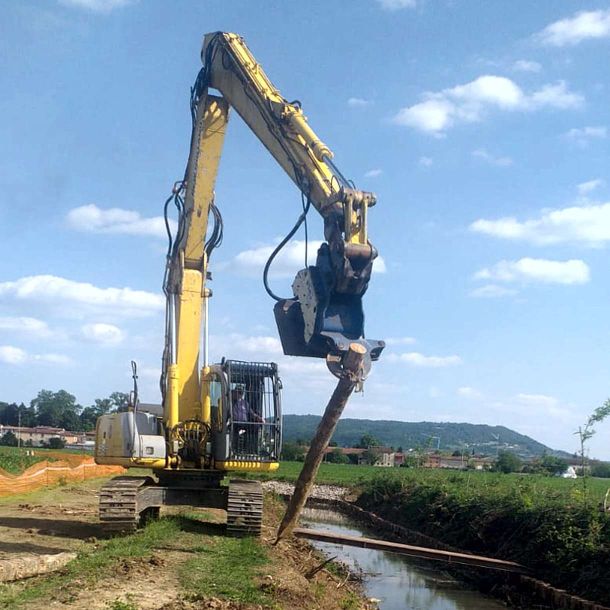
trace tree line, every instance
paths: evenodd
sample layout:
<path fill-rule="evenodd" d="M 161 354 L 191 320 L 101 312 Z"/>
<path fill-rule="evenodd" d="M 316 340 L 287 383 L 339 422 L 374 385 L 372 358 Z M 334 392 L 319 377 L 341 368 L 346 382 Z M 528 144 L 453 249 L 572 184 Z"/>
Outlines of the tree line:
<path fill-rule="evenodd" d="M 36 397 L 30 401 L 29 407 L 22 403 L 9 403 L 0 401 L 0 424 L 10 426 L 34 427 L 39 426 L 46 426 L 65 429 L 69 431 L 82 432 L 94 430 L 97 419 L 104 414 L 126 410 L 129 403 L 129 394 L 121 392 L 112 392 L 109 397 L 95 399 L 93 405 L 85 406 L 78 404 L 75 396 L 64 390 L 55 392 L 43 389 L 39 391 Z"/>

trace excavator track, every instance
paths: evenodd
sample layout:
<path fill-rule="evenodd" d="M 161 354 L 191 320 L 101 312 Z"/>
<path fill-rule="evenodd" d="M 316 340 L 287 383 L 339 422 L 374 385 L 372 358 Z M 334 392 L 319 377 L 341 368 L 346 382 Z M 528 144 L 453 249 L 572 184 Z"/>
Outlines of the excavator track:
<path fill-rule="evenodd" d="M 128 533 L 136 530 L 140 522 L 140 512 L 138 508 L 138 493 L 144 487 L 155 483 L 150 477 L 138 477 L 120 476 L 112 479 L 100 489 L 99 518 L 104 531 L 110 533 Z"/>
<path fill-rule="evenodd" d="M 261 483 L 257 481 L 231 480 L 229 486 L 227 508 L 227 533 L 236 537 L 253 536 L 260 536 L 262 528 L 263 504 L 263 493 Z"/>

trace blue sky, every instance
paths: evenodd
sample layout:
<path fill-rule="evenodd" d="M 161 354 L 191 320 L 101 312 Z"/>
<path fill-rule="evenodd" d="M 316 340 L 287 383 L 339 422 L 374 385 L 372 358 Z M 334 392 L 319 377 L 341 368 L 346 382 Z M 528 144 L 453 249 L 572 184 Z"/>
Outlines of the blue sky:
<path fill-rule="evenodd" d="M 124 0 L 0 1 L 0 227 L 0 400 L 29 401 L 41 388 L 70 390 L 82 404 L 130 386 L 130 358 L 139 361 L 143 400 L 156 401 L 163 325 L 161 287 L 166 242 L 160 221 L 163 200 L 185 167 L 189 136 L 188 90 L 199 69 L 202 35 L 215 29 L 240 33 L 286 99 L 299 98 L 313 128 L 334 152 L 337 164 L 360 188 L 376 191 L 379 200 L 370 217 L 370 237 L 383 256 L 365 299 L 368 336 L 389 341 L 361 396 L 355 396 L 344 415 L 379 419 L 463 421 L 506 425 L 562 450 L 576 450 L 574 431 L 610 394 L 610 275 L 607 262 L 610 237 L 610 114 L 607 57 L 610 47 L 610 8 L 607 2 L 558 1 L 533 3 L 408 0 L 311 1 L 306 3 Z M 298 216 L 301 201 L 293 185 L 235 113 L 231 119 L 215 196 L 225 220 L 225 241 L 212 262 L 211 344 L 214 356 L 279 361 L 283 375 L 285 412 L 320 414 L 334 382 L 322 362 L 281 356 L 270 301 L 262 287 L 260 262 Z M 292 274 L 301 266 L 302 234 L 276 266 L 272 280 L 276 292 L 289 294 Z M 591 443 L 591 454 L 610 459 L 607 422 Z M 310 216 L 311 240 L 321 239 L 321 222 Z"/>

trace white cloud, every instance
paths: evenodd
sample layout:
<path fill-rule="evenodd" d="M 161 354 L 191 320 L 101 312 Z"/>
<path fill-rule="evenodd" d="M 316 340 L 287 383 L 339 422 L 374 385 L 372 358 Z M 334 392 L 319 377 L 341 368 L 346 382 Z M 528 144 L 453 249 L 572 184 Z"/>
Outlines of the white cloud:
<path fill-rule="evenodd" d="M 560 261 L 541 259 L 523 258 L 516 261 L 502 260 L 492 267 L 482 269 L 473 275 L 476 280 L 489 280 L 499 282 L 544 283 L 570 285 L 587 283 L 590 279 L 590 269 L 584 261 L 575 259 L 566 261 Z"/>
<path fill-rule="evenodd" d="M 118 345 L 124 340 L 125 336 L 123 331 L 115 325 L 103 323 L 90 323 L 82 326 L 81 330 L 83 335 L 88 340 L 103 345 Z"/>
<path fill-rule="evenodd" d="M 513 217 L 506 217 L 495 220 L 478 219 L 469 226 L 471 231 L 509 240 L 524 241 L 538 245 L 546 245 L 562 243 L 576 243 L 594 247 L 603 245 L 610 240 L 610 202 L 604 203 L 569 207 L 558 209 L 543 210 L 539 218 L 521 221 Z"/>
<path fill-rule="evenodd" d="M 263 245 L 259 247 L 239 252 L 231 261 L 219 264 L 219 268 L 224 268 L 249 277 L 260 277 L 266 262 L 275 248 L 275 245 Z M 277 278 L 293 278 L 300 269 L 304 268 L 305 260 L 305 241 L 299 240 L 289 241 L 274 260 L 270 269 L 269 276 Z M 317 251 L 322 243 L 321 241 L 310 241 L 308 248 L 310 265 L 314 263 Z M 373 264 L 373 273 L 386 273 L 386 267 L 384 259 L 379 255 Z"/>
<path fill-rule="evenodd" d="M 554 397 L 542 394 L 533 394 L 519 393 L 516 397 L 518 401 L 527 405 L 543 407 L 552 407 L 558 405 L 558 400 Z"/>
<path fill-rule="evenodd" d="M 578 12 L 574 16 L 556 21 L 550 24 L 535 36 L 544 45 L 563 47 L 561 46 L 573 46 L 587 39 L 596 39 L 610 37 L 610 9 L 605 10 L 587 11 Z"/>
<path fill-rule="evenodd" d="M 130 4 L 138 0 L 59 0 L 59 3 L 68 6 L 100 13 L 108 13 L 115 9 L 121 8 Z"/>
<path fill-rule="evenodd" d="M 42 304 L 58 310 L 62 315 L 79 316 L 86 312 L 96 311 L 118 315 L 135 316 L 145 316 L 164 310 L 165 300 L 162 295 L 126 287 L 122 288 L 101 288 L 89 283 L 75 281 L 52 275 L 25 276 L 17 280 L 0 283 L 0 300 L 11 300 L 16 303 L 27 303 Z"/>
<path fill-rule="evenodd" d="M 12 365 L 21 365 L 30 362 L 39 362 L 64 365 L 69 364 L 73 361 L 70 358 L 64 355 L 51 353 L 30 355 L 23 349 L 8 345 L 4 345 L 0 347 L 0 362 Z"/>
<path fill-rule="evenodd" d="M 556 108 L 563 109 L 579 107 L 585 100 L 580 94 L 570 92 L 565 82 L 561 81 L 554 84 L 547 84 L 527 95 L 515 82 L 508 78 L 494 75 L 484 75 L 468 83 L 436 92 L 426 93 L 422 102 L 401 109 L 393 119 L 397 124 L 414 128 L 441 137 L 445 131 L 456 124 L 482 121 L 491 109 L 506 111 L 532 111 L 544 108 Z"/>
<path fill-rule="evenodd" d="M 37 354 L 30 356 L 30 359 L 34 361 L 48 363 L 52 364 L 67 365 L 72 364 L 73 360 L 69 357 L 61 354 L 51 353 L 47 353 L 45 354 Z"/>
<path fill-rule="evenodd" d="M 423 157 L 420 157 L 418 162 L 420 166 L 427 167 L 429 167 L 433 165 L 433 160 L 432 158 L 425 156 L 421 156 Z"/>
<path fill-rule="evenodd" d="M 519 293 L 517 290 L 511 289 L 495 284 L 487 284 L 471 291 L 469 295 L 476 298 L 499 298 L 507 296 L 513 296 Z"/>
<path fill-rule="evenodd" d="M 582 128 L 573 128 L 564 134 L 565 137 L 575 142 L 579 145 L 585 147 L 592 139 L 604 139 L 607 137 L 608 133 L 607 127 L 603 126 L 587 126 Z"/>
<path fill-rule="evenodd" d="M 379 176 L 383 174 L 383 170 L 378 168 L 374 169 L 372 169 L 365 172 L 364 176 L 367 178 L 374 178 Z"/>
<path fill-rule="evenodd" d="M 415 338 L 408 336 L 402 337 L 390 337 L 385 339 L 385 343 L 389 346 L 396 345 L 411 345 L 417 342 Z"/>
<path fill-rule="evenodd" d="M 524 60 L 519 60 L 513 63 L 513 70 L 523 72 L 538 73 L 543 69 L 540 63 L 534 61 Z"/>
<path fill-rule="evenodd" d="M 555 84 L 546 84 L 540 89 L 532 93 L 526 103 L 527 109 L 535 109 L 545 107 L 564 109 L 579 108 L 584 102 L 584 98 L 581 94 L 570 92 L 565 81 L 560 81 Z"/>
<path fill-rule="evenodd" d="M 144 235 L 162 238 L 168 238 L 163 217 L 144 218 L 138 212 L 117 208 L 101 209 L 93 203 L 75 208 L 69 211 L 66 217 L 67 223 L 72 229 L 83 232 L 107 234 Z M 175 233 L 175 223 L 172 219 L 169 223 L 173 233 Z"/>
<path fill-rule="evenodd" d="M 354 97 L 350 97 L 347 101 L 348 106 L 354 108 L 362 108 L 372 105 L 373 101 L 362 98 Z"/>
<path fill-rule="evenodd" d="M 514 400 L 521 405 L 528 409 L 528 416 L 531 416 L 531 411 L 536 411 L 541 412 L 548 416 L 563 420 L 566 423 L 575 417 L 574 410 L 560 404 L 560 401 L 555 397 L 542 394 L 536 394 L 518 393 Z"/>
<path fill-rule="evenodd" d="M 577 187 L 579 194 L 586 195 L 596 189 L 605 184 L 604 179 L 595 179 L 578 184 Z"/>
<path fill-rule="evenodd" d="M 491 165 L 502 167 L 507 167 L 513 164 L 513 160 L 509 157 L 505 156 L 499 156 L 497 157 L 491 154 L 484 149 L 477 149 L 472 152 L 472 156 L 476 158 L 480 159 Z"/>
<path fill-rule="evenodd" d="M 4 316 L 0 318 L 0 330 L 16 331 L 22 333 L 26 333 L 34 335 L 41 338 L 48 337 L 52 335 L 47 323 L 41 320 L 35 318 L 23 316 Z"/>
<path fill-rule="evenodd" d="M 0 348 L 0 362 L 7 364 L 21 364 L 26 362 L 27 358 L 27 353 L 23 350 L 19 348 L 12 346 L 6 345 L 2 345 Z"/>
<path fill-rule="evenodd" d="M 459 387 L 456 392 L 458 396 L 470 399 L 478 399 L 482 398 L 482 393 L 474 388 L 467 386 Z"/>
<path fill-rule="evenodd" d="M 403 362 L 413 366 L 436 368 L 462 364 L 462 361 L 460 357 L 456 355 L 444 356 L 428 356 L 415 351 L 398 355 L 394 354 L 389 354 L 386 360 L 390 362 Z"/>
<path fill-rule="evenodd" d="M 376 0 L 381 6 L 384 10 L 393 11 L 409 8 L 415 8 L 417 3 L 416 0 Z"/>

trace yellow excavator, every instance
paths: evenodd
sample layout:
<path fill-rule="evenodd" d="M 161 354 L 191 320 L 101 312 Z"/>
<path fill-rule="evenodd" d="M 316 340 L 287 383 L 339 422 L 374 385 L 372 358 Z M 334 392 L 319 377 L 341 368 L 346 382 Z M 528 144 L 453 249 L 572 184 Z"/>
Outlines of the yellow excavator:
<path fill-rule="evenodd" d="M 162 506 L 179 504 L 226 509 L 228 531 L 236 535 L 259 535 L 262 521 L 262 491 L 259 482 L 238 479 L 222 484 L 228 472 L 271 471 L 278 468 L 281 446 L 281 384 L 276 363 L 224 359 L 218 364 L 208 363 L 208 301 L 211 297 L 209 260 L 223 238 L 222 217 L 214 199 L 214 187 L 231 106 L 242 118 L 301 191 L 302 211 L 293 228 L 274 250 L 264 268 L 263 279 L 266 290 L 275 301 L 274 313 L 283 350 L 286 355 L 325 358 L 332 374 L 342 375 L 342 360 L 352 342 L 367 348 L 362 380 L 385 346 L 383 341 L 365 339 L 362 298 L 367 289 L 377 252 L 367 238 L 368 211 L 377 201 L 372 193 L 357 190 L 334 165 L 332 151 L 320 140 L 308 124 L 298 101 L 287 102 L 272 84 L 240 36 L 216 31 L 204 37 L 201 68 L 191 92 L 192 131 L 189 156 L 184 178 L 175 184 L 164 208 L 169 244 L 163 288 L 167 299 L 165 335 L 161 380 L 162 406 L 140 404 L 137 397 L 137 375 L 134 370 L 135 393 L 128 411 L 101 416 L 96 425 L 96 463 L 151 469 L 155 477 L 118 476 L 100 489 L 99 520 L 108 531 L 132 531 L 145 519 L 157 516 Z M 299 271 L 292 285 L 293 297 L 280 299 L 271 289 L 267 278 L 274 259 L 306 220 L 311 205 L 323 218 L 325 239 L 317 253 L 316 263 Z M 169 217 L 171 205 L 176 206 L 178 221 L 174 232 Z M 200 338 L 203 330 L 203 349 L 200 355 Z"/>

